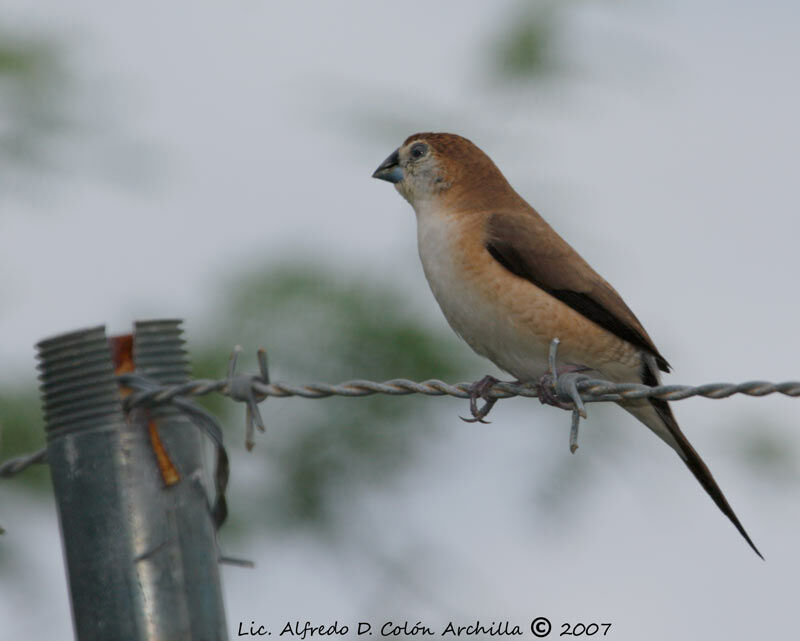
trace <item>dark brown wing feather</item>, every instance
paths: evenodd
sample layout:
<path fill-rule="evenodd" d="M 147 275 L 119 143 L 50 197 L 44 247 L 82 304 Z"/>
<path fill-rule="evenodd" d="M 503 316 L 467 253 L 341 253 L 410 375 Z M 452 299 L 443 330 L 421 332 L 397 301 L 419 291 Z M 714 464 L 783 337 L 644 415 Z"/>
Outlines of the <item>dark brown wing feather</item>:
<path fill-rule="evenodd" d="M 601 277 L 532 209 L 522 213 L 495 213 L 488 218 L 485 245 L 490 254 L 502 265 L 517 276 L 524 278 L 563 302 L 584 316 L 626 341 L 653 355 L 660 369 L 669 372 L 670 366 L 657 349 L 641 324 L 616 291 Z"/>

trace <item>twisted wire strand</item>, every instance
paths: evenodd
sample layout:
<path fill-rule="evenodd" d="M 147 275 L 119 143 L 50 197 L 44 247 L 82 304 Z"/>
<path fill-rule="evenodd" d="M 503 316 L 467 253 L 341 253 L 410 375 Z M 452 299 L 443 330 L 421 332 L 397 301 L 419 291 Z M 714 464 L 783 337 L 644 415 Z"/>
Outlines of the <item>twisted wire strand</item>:
<path fill-rule="evenodd" d="M 612 383 L 595 379 L 585 379 L 576 384 L 585 402 L 629 400 L 648 398 L 657 398 L 669 401 L 675 401 L 697 396 L 712 399 L 722 399 L 738 394 L 759 397 L 777 393 L 790 397 L 800 397 L 800 381 L 789 381 L 777 383 L 755 380 L 737 384 L 731 383 L 710 383 L 697 386 L 681 385 L 662 385 L 650 387 L 642 384 L 622 383 Z"/>
<path fill-rule="evenodd" d="M 234 375 L 224 379 L 198 379 L 173 386 L 155 386 L 151 383 L 144 388 L 135 376 L 123 375 L 118 377 L 120 384 L 138 390 L 125 399 L 126 407 L 159 405 L 173 402 L 180 397 L 206 395 L 217 392 L 235 400 L 247 403 L 252 413 L 252 399 L 262 401 L 269 397 L 283 398 L 294 397 L 317 399 L 335 396 L 360 397 L 378 394 L 398 396 L 416 394 L 432 396 L 449 396 L 466 400 L 470 395 L 471 383 L 449 384 L 437 379 L 433 379 L 417 382 L 406 379 L 395 379 L 379 382 L 358 379 L 332 384 L 318 382 L 300 385 L 280 382 L 270 383 L 257 376 L 249 375 Z M 788 381 L 777 383 L 756 380 L 739 383 L 710 383 L 697 386 L 681 385 L 661 385 L 652 387 L 631 383 L 617 383 L 580 376 L 571 380 L 569 374 L 556 379 L 555 390 L 560 398 L 571 399 L 566 390 L 569 382 L 576 386 L 583 402 L 611 402 L 649 398 L 677 401 L 696 396 L 712 399 L 723 399 L 737 394 L 758 397 L 779 393 L 789 397 L 800 397 L 800 381 Z M 539 396 L 536 385 L 528 383 L 497 382 L 486 394 L 486 398 L 503 399 L 517 396 L 530 398 Z M 13 458 L 0 464 L 0 479 L 14 476 L 33 464 L 45 462 L 45 449 L 33 453 Z"/>
<path fill-rule="evenodd" d="M 614 383 L 600 379 L 583 377 L 576 383 L 584 402 L 598 402 L 655 398 L 671 401 L 681 400 L 696 396 L 713 399 L 725 398 L 738 394 L 759 397 L 777 393 L 791 397 L 800 397 L 800 380 L 775 383 L 757 380 L 740 383 L 710 383 L 698 386 L 670 385 L 649 386 L 631 383 Z M 417 382 L 406 379 L 396 379 L 380 382 L 357 379 L 335 384 L 322 383 L 294 384 L 280 382 L 266 383 L 253 376 L 236 377 L 236 379 L 245 378 L 256 397 L 262 399 L 269 397 L 300 397 L 312 399 L 327 398 L 332 396 L 359 397 L 378 394 L 393 395 L 419 394 L 433 396 L 450 396 L 463 399 L 468 398 L 472 383 L 449 384 L 437 379 L 433 379 Z M 198 379 L 179 385 L 165 387 L 134 393 L 128 400 L 129 406 L 169 403 L 175 396 L 200 396 L 216 392 L 240 401 L 239 394 L 231 391 L 244 381 L 237 380 L 235 387 L 230 379 Z M 486 397 L 500 399 L 515 397 L 538 397 L 537 387 L 529 383 L 498 382 L 487 392 Z M 120 382 L 127 385 L 124 375 Z"/>
<path fill-rule="evenodd" d="M 20 473 L 32 465 L 46 462 L 46 448 L 43 448 L 33 453 L 19 456 L 8 460 L 0 464 L 0 478 L 10 478 Z"/>

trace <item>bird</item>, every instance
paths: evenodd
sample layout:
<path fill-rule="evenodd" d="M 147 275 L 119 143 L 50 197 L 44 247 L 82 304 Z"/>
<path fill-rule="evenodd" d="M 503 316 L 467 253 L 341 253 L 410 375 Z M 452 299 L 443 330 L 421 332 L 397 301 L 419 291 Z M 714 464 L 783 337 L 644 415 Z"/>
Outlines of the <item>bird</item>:
<path fill-rule="evenodd" d="M 425 132 L 411 135 L 377 167 L 371 177 L 390 182 L 416 213 L 418 249 L 425 277 L 449 325 L 470 347 L 521 382 L 541 381 L 547 375 L 549 346 L 554 337 L 559 339 L 557 374 L 585 370 L 612 382 L 659 385 L 662 372 L 669 372 L 671 367 L 619 293 L 572 248 L 509 183 L 490 157 L 471 141 L 457 134 Z M 660 398 L 619 401 L 619 405 L 644 424 L 676 452 L 720 510 L 725 514 L 756 554 L 764 558 L 740 522 L 709 469 L 680 428 L 668 403 Z M 470 393 L 473 417 L 481 421 L 486 414 L 476 409 L 475 398 L 484 397 L 497 380 L 489 375 L 472 386 Z"/>

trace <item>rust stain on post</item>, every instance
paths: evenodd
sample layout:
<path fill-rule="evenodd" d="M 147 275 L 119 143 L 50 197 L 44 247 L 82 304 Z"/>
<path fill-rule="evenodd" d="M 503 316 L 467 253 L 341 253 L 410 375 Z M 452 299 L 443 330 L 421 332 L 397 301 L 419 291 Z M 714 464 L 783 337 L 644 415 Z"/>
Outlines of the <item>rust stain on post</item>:
<path fill-rule="evenodd" d="M 150 441 L 163 481 L 167 487 L 177 484 L 180 480 L 179 472 L 169 457 L 158 431 L 157 421 L 148 418 L 148 429 Z M 108 338 L 111 352 L 115 375 L 135 372 L 135 364 L 133 358 L 133 334 L 127 334 Z M 123 398 L 131 394 L 132 390 L 120 385 L 120 392 Z"/>
<path fill-rule="evenodd" d="M 159 434 L 156 421 L 150 419 L 148 422 L 148 428 L 151 444 L 165 485 L 170 486 L 177 484 L 180 480 L 180 476 L 177 469 L 170 459 L 167 453 Z"/>
<path fill-rule="evenodd" d="M 119 375 L 134 372 L 135 368 L 133 360 L 133 334 L 127 334 L 118 336 L 110 337 L 109 342 L 115 375 Z M 120 387 L 123 398 L 132 393 L 131 389 L 121 386 Z"/>

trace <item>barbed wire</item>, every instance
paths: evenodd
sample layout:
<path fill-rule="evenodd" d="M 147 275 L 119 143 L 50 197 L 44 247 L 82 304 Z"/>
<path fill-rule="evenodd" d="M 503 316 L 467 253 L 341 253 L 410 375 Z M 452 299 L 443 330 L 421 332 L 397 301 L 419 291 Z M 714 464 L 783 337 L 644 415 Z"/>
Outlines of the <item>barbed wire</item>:
<path fill-rule="evenodd" d="M 8 460 L 0 464 L 0 478 L 10 478 L 20 473 L 32 465 L 46 462 L 46 449 L 43 448 L 33 453 L 19 456 Z"/>
<path fill-rule="evenodd" d="M 269 381 L 265 367 L 259 375 L 235 374 L 236 354 L 227 378 L 220 379 L 196 379 L 182 384 L 163 386 L 136 375 L 126 374 L 117 377 L 120 385 L 137 390 L 125 399 L 125 408 L 170 404 L 188 396 L 202 396 L 217 393 L 247 405 L 247 447 L 252 449 L 254 428 L 265 429 L 257 404 L 270 397 L 280 398 L 295 397 L 318 399 L 333 397 L 363 397 L 379 394 L 395 396 L 418 394 L 430 396 L 449 396 L 462 399 L 470 399 L 474 383 L 463 382 L 451 384 L 435 379 L 417 382 L 406 379 L 393 379 L 382 382 L 357 379 L 335 384 L 321 383 L 295 384 Z M 677 384 L 652 386 L 630 383 L 615 383 L 582 375 L 569 374 L 556 377 L 553 387 L 557 398 L 574 403 L 573 415 L 586 416 L 573 394 L 576 389 L 581 403 L 613 402 L 651 398 L 675 401 L 698 396 L 711 399 L 723 399 L 737 394 L 757 397 L 780 394 L 790 397 L 800 397 L 800 381 L 772 382 L 757 380 L 740 383 L 709 383 L 696 386 Z M 481 397 L 489 403 L 502 399 L 517 397 L 535 398 L 540 396 L 541 388 L 538 384 L 497 381 Z M 34 464 L 46 462 L 44 448 L 34 453 L 12 458 L 0 464 L 0 478 L 13 477 Z"/>
<path fill-rule="evenodd" d="M 473 382 L 449 384 L 435 378 L 419 382 L 404 379 L 393 379 L 382 382 L 357 379 L 335 384 L 317 382 L 299 385 L 281 382 L 265 383 L 250 375 L 240 375 L 232 379 L 198 379 L 178 385 L 166 386 L 150 385 L 149 389 L 135 393 L 126 399 L 126 407 L 168 404 L 181 397 L 219 393 L 236 401 L 247 402 L 241 395 L 242 388 L 247 386 L 259 403 L 269 397 L 283 398 L 292 397 L 319 399 L 335 396 L 350 397 L 361 397 L 379 394 L 396 396 L 418 394 L 433 396 L 449 396 L 462 399 L 469 399 Z M 586 378 L 575 383 L 581 399 L 585 403 L 657 398 L 669 401 L 681 400 L 696 396 L 713 399 L 727 398 L 737 394 L 759 397 L 777 393 L 790 397 L 800 397 L 800 381 L 789 381 L 777 383 L 757 380 L 740 383 L 711 383 L 695 386 L 677 384 L 653 386 L 629 383 L 614 383 L 600 379 Z M 495 400 L 517 397 L 537 398 L 540 392 L 534 384 L 499 381 L 485 393 L 485 398 Z M 0 477 L 5 478 L 15 476 L 32 465 L 45 462 L 45 448 L 35 452 L 10 459 L 0 464 Z M 123 375 L 118 377 L 120 385 L 136 387 L 138 377 Z M 560 376 L 556 384 L 558 397 L 564 396 L 559 387 Z M 253 421 L 261 414 L 253 412 Z"/>
<path fill-rule="evenodd" d="M 775 383 L 757 380 L 740 383 L 710 383 L 697 386 L 683 385 L 662 385 L 650 387 L 642 384 L 618 383 L 588 377 L 576 383 L 584 403 L 656 398 L 671 401 L 681 400 L 695 396 L 716 399 L 726 398 L 738 394 L 758 397 L 777 393 L 792 397 L 800 397 L 800 380 Z M 382 382 L 357 379 L 335 384 L 322 383 L 294 384 L 281 382 L 267 383 L 242 375 L 257 397 L 298 397 L 318 399 L 335 396 L 360 397 L 378 394 L 393 395 L 410 395 L 449 396 L 464 399 L 469 398 L 472 384 L 464 382 L 451 384 L 435 379 L 417 382 L 406 379 L 393 379 Z M 127 399 L 127 406 L 169 403 L 173 398 L 183 396 L 204 396 L 215 392 L 242 401 L 233 390 L 241 382 L 227 379 L 196 379 L 186 383 L 136 393 Z M 539 392 L 534 383 L 500 382 L 492 386 L 487 393 L 488 397 L 498 399 L 517 397 L 539 397 Z M 126 385 L 130 380 L 127 374 L 119 377 L 120 383 Z"/>

